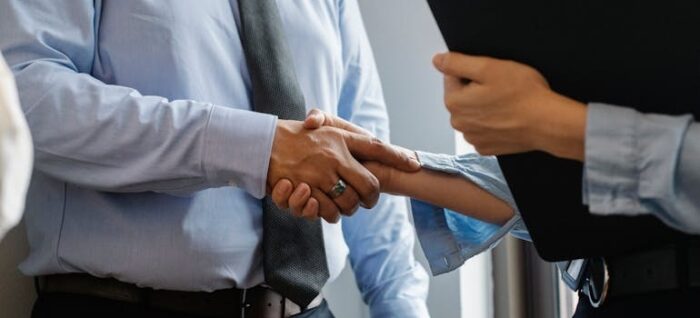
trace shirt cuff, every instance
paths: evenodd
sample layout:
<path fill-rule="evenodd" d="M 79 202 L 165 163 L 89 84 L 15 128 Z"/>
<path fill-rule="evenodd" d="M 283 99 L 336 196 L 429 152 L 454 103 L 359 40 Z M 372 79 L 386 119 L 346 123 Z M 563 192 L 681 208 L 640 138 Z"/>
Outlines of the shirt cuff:
<path fill-rule="evenodd" d="M 205 143 L 203 159 L 203 167 L 208 180 L 215 186 L 224 186 L 229 185 L 242 188 L 255 197 L 260 199 L 265 197 L 268 168 L 275 132 L 277 118 L 272 115 L 218 106 L 213 106 L 205 134 Z"/>
<path fill-rule="evenodd" d="M 641 209 L 638 201 L 639 175 L 636 167 L 639 159 L 637 155 L 637 141 L 635 135 L 638 113 L 633 109 L 597 104 L 589 104 L 586 133 L 583 196 L 583 203 L 588 205 L 591 212 L 595 214 L 606 215 L 617 213 L 634 214 L 640 214 Z"/>
<path fill-rule="evenodd" d="M 588 112 L 588 121 L 586 135 L 586 151 L 584 169 L 583 192 L 584 204 L 588 204 L 591 213 L 601 215 L 625 215 L 629 216 L 649 214 L 655 214 L 666 222 L 666 215 L 660 211 L 669 210 L 668 205 L 663 209 L 656 209 L 666 199 L 675 197 L 675 178 L 678 172 L 677 167 L 686 131 L 693 120 L 692 116 L 671 116 L 651 114 L 642 114 L 633 109 L 599 104 L 590 104 Z"/>
<path fill-rule="evenodd" d="M 418 237 L 427 259 L 433 276 L 451 271 L 459 267 L 467 260 L 480 253 L 493 247 L 507 234 L 512 232 L 519 238 L 529 240 L 529 235 L 521 219 L 514 201 L 495 157 L 487 157 L 476 154 L 468 154 L 459 157 L 416 152 L 423 168 L 461 176 L 466 178 L 493 195 L 509 203 L 517 213 L 506 224 L 501 226 L 485 222 L 415 199 L 411 199 L 411 208 Z"/>
<path fill-rule="evenodd" d="M 529 235 L 519 215 L 514 216 L 503 226 L 491 224 L 439 207 L 417 200 L 411 200 L 411 208 L 418 238 L 429 265 L 431 273 L 435 276 L 453 271 L 461 266 L 469 259 L 496 246 L 505 235 L 512 231 L 520 229 L 519 239 L 529 239 Z"/>

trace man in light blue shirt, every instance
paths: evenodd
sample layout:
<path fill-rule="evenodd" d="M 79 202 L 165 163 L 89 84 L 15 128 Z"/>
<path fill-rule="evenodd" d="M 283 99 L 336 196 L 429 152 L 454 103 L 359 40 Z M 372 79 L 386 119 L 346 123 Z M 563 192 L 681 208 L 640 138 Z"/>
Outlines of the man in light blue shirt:
<path fill-rule="evenodd" d="M 240 18 L 236 1 L 161 2 L 139 1 L 39 1 L 13 0 L 0 3 L 0 47 L 17 79 L 21 102 L 35 141 L 36 167 L 27 205 L 26 220 L 31 252 L 20 268 L 25 274 L 35 276 L 76 273 L 118 280 L 125 291 L 133 291 L 132 286 L 188 292 L 208 292 L 233 288 L 244 289 L 264 284 L 261 253 L 262 221 L 260 200 L 266 192 L 269 161 L 278 123 L 276 117 L 251 111 L 250 80 L 240 41 Z M 322 1 L 280 1 L 278 5 L 299 84 L 309 107 L 318 107 L 352 121 L 385 141 L 388 137 L 388 122 L 379 80 L 356 0 Z M 374 209 L 337 224 L 323 223 L 323 236 L 331 282 L 341 272 L 348 254 L 365 301 L 375 317 L 424 317 L 428 278 L 412 256 L 413 236 L 403 200 L 383 195 Z"/>

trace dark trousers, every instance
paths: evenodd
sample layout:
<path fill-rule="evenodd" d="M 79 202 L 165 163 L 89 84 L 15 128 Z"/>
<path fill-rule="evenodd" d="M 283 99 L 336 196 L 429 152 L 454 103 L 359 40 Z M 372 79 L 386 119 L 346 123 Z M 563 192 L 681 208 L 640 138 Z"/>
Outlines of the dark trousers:
<path fill-rule="evenodd" d="M 588 298 L 584 295 L 580 295 L 580 300 L 574 318 L 624 318 L 628 317 L 641 318 L 649 317 L 660 318 L 693 318 L 700 317 L 700 289 L 696 288 L 683 291 L 661 292 L 644 294 L 632 296 L 625 296 L 612 298 L 598 309 L 592 307 L 589 302 Z"/>
<path fill-rule="evenodd" d="M 32 314 L 32 318 L 53 318 L 76 317 L 124 318 L 206 318 L 203 316 L 186 315 L 159 310 L 138 304 L 117 301 L 101 298 L 81 295 L 53 293 L 51 294 L 46 293 L 40 295 L 34 305 Z M 332 318 L 334 317 L 325 301 L 321 305 L 293 317 L 297 318 Z"/>

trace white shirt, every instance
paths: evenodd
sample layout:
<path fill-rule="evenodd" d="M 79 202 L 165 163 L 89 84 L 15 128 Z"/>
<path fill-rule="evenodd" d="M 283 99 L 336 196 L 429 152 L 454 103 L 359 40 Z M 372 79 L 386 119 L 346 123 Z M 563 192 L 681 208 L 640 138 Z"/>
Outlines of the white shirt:
<path fill-rule="evenodd" d="M 1 54 L 0 57 L 0 240 L 9 229 L 17 224 L 21 218 L 30 177 L 33 156 L 29 131 L 19 106 L 18 98 L 14 80 Z"/>

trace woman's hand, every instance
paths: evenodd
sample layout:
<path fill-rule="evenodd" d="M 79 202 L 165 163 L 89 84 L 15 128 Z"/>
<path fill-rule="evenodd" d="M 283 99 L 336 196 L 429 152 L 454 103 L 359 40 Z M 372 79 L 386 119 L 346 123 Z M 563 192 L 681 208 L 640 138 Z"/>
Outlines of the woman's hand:
<path fill-rule="evenodd" d="M 540 150 L 565 158 L 583 160 L 585 131 L 586 107 L 582 104 L 553 92 L 544 77 L 534 68 L 516 62 L 484 57 L 471 56 L 457 53 L 437 54 L 433 61 L 436 68 L 444 74 L 445 104 L 451 115 L 451 123 L 454 128 L 463 133 L 464 137 L 481 155 L 500 155 Z"/>

